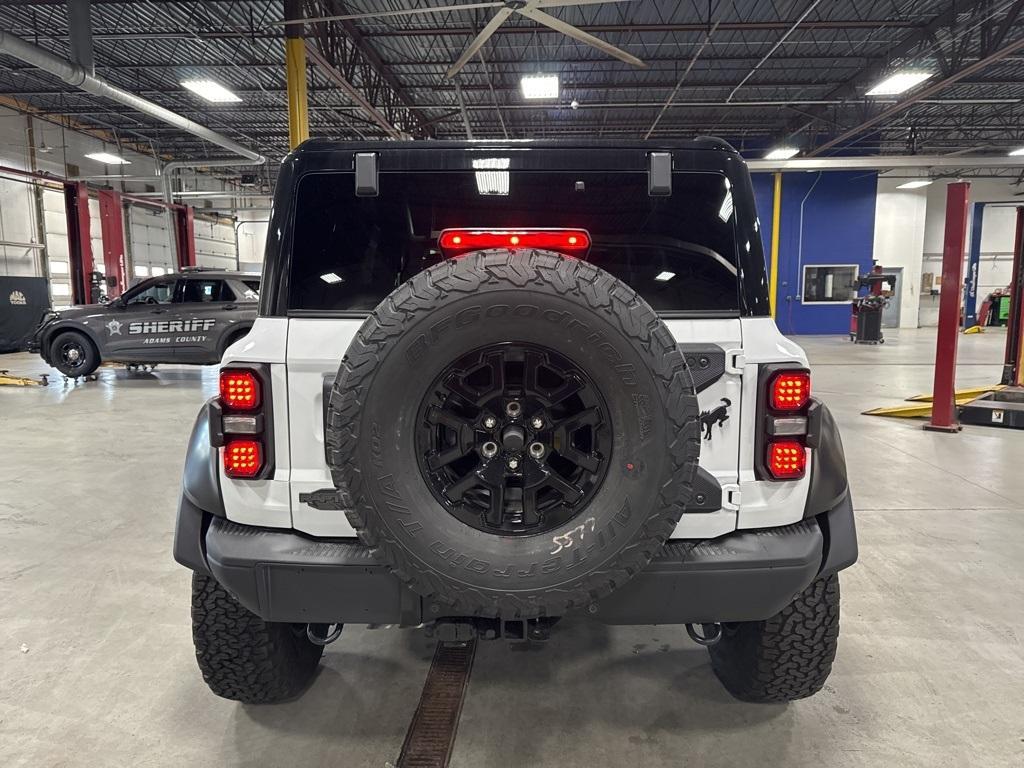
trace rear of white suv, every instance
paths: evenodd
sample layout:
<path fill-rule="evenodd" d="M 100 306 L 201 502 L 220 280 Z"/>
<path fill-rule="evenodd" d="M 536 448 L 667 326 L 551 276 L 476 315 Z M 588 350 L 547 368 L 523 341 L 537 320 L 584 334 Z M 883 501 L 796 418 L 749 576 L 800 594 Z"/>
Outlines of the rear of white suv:
<path fill-rule="evenodd" d="M 199 665 L 216 693 L 248 701 L 270 701 L 301 689 L 319 658 L 319 648 L 344 623 L 420 624 L 523 637 L 573 612 L 617 624 L 684 623 L 694 638 L 709 645 L 715 670 L 732 693 L 752 701 L 776 701 L 808 695 L 825 683 L 838 636 L 838 570 L 856 561 L 856 541 L 841 444 L 828 410 L 812 397 L 806 357 L 768 318 L 764 261 L 746 168 L 722 142 L 702 140 L 674 145 L 480 144 L 439 142 L 379 145 L 310 142 L 285 161 L 275 202 L 259 318 L 250 334 L 224 355 L 221 397 L 204 407 L 190 446 L 175 546 L 176 559 L 196 571 L 194 614 Z M 258 656 L 270 641 L 279 658 L 256 684 L 238 682 L 246 663 L 224 663 L 220 644 L 239 646 L 239 631 Z M 259 623 L 259 634 L 223 626 L 226 612 Z"/>

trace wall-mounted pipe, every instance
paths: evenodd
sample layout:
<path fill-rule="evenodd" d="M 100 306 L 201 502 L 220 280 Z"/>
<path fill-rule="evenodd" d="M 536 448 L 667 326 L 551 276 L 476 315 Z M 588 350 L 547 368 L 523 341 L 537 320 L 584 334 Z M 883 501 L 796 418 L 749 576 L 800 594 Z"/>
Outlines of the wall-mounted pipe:
<path fill-rule="evenodd" d="M 0 28 L 0 51 L 62 79 L 65 83 L 94 95 L 114 101 L 141 112 L 238 155 L 253 164 L 258 165 L 266 162 L 265 156 L 242 145 L 229 138 L 185 117 L 91 75 L 80 65 L 51 53 Z"/>
<path fill-rule="evenodd" d="M 929 168 L 1021 168 L 1024 164 L 1024 156 L 994 155 L 977 156 L 919 155 L 874 155 L 876 156 L 818 157 L 810 157 L 779 160 L 750 159 L 745 162 L 751 172 L 776 171 L 863 170 L 902 168 L 912 168 L 925 170 Z"/>

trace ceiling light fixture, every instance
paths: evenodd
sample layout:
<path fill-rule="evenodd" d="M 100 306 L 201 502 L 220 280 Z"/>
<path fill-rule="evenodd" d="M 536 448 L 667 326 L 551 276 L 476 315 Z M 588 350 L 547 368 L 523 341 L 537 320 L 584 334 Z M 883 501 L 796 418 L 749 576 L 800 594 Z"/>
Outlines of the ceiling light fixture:
<path fill-rule="evenodd" d="M 510 188 L 510 175 L 508 169 L 510 165 L 510 158 L 481 158 L 472 160 L 472 165 L 475 171 L 475 178 L 478 194 L 483 195 L 508 195 Z"/>
<path fill-rule="evenodd" d="M 537 74 L 535 75 L 526 75 L 521 78 L 521 87 L 524 99 L 554 99 L 559 97 L 559 79 L 557 75 L 543 74 Z"/>
<path fill-rule="evenodd" d="M 918 189 L 932 184 L 933 180 L 929 179 L 927 180 L 912 180 L 897 186 L 897 189 Z"/>
<path fill-rule="evenodd" d="M 217 103 L 231 103 L 242 102 L 241 98 L 223 86 L 214 81 L 206 79 L 195 79 L 181 81 L 180 85 L 195 93 L 202 98 L 210 102 Z"/>
<path fill-rule="evenodd" d="M 666 282 L 670 280 L 675 277 L 675 273 L 670 271 L 663 271 L 656 275 L 654 279 L 658 281 Z"/>
<path fill-rule="evenodd" d="M 95 152 L 91 153 L 87 153 L 84 157 L 110 165 L 124 165 L 131 164 L 129 161 L 119 156 L 106 152 Z"/>
<path fill-rule="evenodd" d="M 321 280 L 328 284 L 335 284 L 339 283 L 344 282 L 344 279 L 332 271 L 319 276 Z"/>
<path fill-rule="evenodd" d="M 769 160 L 785 160 L 790 159 L 799 154 L 799 149 L 791 147 L 779 147 L 770 151 L 766 154 L 764 159 Z"/>
<path fill-rule="evenodd" d="M 1019 148 L 1009 152 L 1009 156 L 1024 156 L 1024 147 Z"/>
<path fill-rule="evenodd" d="M 869 90 L 866 95 L 871 96 L 888 96 L 901 94 L 932 77 L 932 73 L 923 71 L 906 71 L 892 74 Z"/>

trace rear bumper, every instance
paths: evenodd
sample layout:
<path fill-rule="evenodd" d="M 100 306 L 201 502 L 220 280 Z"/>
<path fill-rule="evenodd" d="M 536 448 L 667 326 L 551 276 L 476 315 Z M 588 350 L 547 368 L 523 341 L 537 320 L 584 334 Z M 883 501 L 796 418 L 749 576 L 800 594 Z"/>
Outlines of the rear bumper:
<path fill-rule="evenodd" d="M 751 531 L 740 531 L 708 541 L 671 541 L 644 571 L 597 605 L 591 617 L 609 624 L 658 624 L 765 620 L 779 611 L 814 579 L 852 565 L 858 557 L 852 505 L 848 492 L 832 510 L 789 526 Z M 243 526 L 203 512 L 187 496 L 182 496 L 175 540 L 175 559 L 194 570 L 211 574 L 249 609 L 268 621 L 289 622 L 420 624 L 446 614 L 443 608 L 411 592 L 365 547 L 353 540 L 316 539 L 292 532 Z"/>

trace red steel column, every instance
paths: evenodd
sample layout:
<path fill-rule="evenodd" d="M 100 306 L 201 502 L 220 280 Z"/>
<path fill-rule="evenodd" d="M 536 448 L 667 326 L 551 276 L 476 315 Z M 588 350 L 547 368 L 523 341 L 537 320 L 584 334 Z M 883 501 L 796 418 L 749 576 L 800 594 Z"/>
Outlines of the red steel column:
<path fill-rule="evenodd" d="M 1013 252 L 1010 314 L 1004 357 L 1004 365 L 1001 383 L 1013 386 L 1024 386 L 1024 207 L 1017 207 L 1015 238 Z"/>
<path fill-rule="evenodd" d="M 94 270 L 94 266 L 91 242 L 88 188 L 84 182 L 64 184 L 65 205 L 67 221 L 68 247 L 72 288 L 72 304 L 86 304 L 90 302 L 90 284 L 89 273 Z"/>
<path fill-rule="evenodd" d="M 173 210 L 177 233 L 177 258 L 179 270 L 196 266 L 195 236 L 194 227 L 194 208 L 186 205 Z"/>
<path fill-rule="evenodd" d="M 947 194 L 941 285 L 932 412 L 931 420 L 923 427 L 927 430 L 955 432 L 961 428 L 957 418 L 955 399 L 955 383 L 957 348 L 960 324 L 961 301 L 963 290 L 963 266 L 966 243 L 970 182 L 960 182 L 947 185 Z"/>
<path fill-rule="evenodd" d="M 110 299 L 118 297 L 127 286 L 123 213 L 121 194 L 111 190 L 103 190 L 98 192 L 100 211 L 105 272 L 107 276 L 107 294 Z"/>

